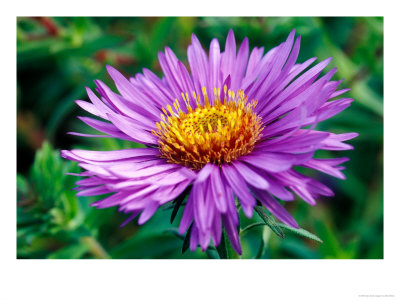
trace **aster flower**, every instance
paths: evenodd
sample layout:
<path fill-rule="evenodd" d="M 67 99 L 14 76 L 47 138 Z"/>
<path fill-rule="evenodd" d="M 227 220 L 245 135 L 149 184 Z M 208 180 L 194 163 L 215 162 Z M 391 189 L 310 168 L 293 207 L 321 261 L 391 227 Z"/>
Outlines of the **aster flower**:
<path fill-rule="evenodd" d="M 295 40 L 295 30 L 291 32 L 285 42 L 264 54 L 264 48 L 253 48 L 249 56 L 249 43 L 246 37 L 237 51 L 233 30 L 228 33 L 223 53 L 216 38 L 211 41 L 208 57 L 195 34 L 187 50 L 190 72 L 168 47 L 158 57 L 164 75 L 161 79 L 147 69 L 128 80 L 110 65 L 106 67 L 119 93 L 113 91 L 101 81 L 95 80 L 98 96 L 88 87 L 87 92 L 91 102 L 76 100 L 78 106 L 105 121 L 81 116 L 81 120 L 105 135 L 72 134 L 91 137 L 110 137 L 140 143 L 148 147 L 110 151 L 62 150 L 62 157 L 79 162 L 85 172 L 76 175 L 88 177 L 77 182 L 78 196 L 107 195 L 91 205 L 100 208 L 119 206 L 119 210 L 130 215 L 124 224 L 140 214 L 137 222 L 142 225 L 163 205 L 189 193 L 178 231 L 183 234 L 190 228 L 190 249 L 194 251 L 199 244 L 204 251 L 211 241 L 216 245 L 220 244 L 223 228 L 237 254 L 242 252 L 237 228 L 239 221 L 236 203 L 239 203 L 245 215 L 251 219 L 256 204 L 262 205 L 284 224 L 296 228 L 300 227 L 279 201 L 292 201 L 297 196 L 313 206 L 319 196 L 334 196 L 332 190 L 323 184 L 294 170 L 294 166 L 311 168 L 345 180 L 342 163 L 348 158 L 321 159 L 313 158 L 316 150 L 347 150 L 353 147 L 342 142 L 356 137 L 356 133 L 338 134 L 314 130 L 316 124 L 335 115 L 348 107 L 353 100 L 349 98 L 332 100 L 349 89 L 336 90 L 342 81 L 330 81 L 337 69 L 331 69 L 323 76 L 319 75 L 332 59 L 327 59 L 310 68 L 316 57 L 301 63 L 296 63 L 300 47 L 300 35 Z"/>

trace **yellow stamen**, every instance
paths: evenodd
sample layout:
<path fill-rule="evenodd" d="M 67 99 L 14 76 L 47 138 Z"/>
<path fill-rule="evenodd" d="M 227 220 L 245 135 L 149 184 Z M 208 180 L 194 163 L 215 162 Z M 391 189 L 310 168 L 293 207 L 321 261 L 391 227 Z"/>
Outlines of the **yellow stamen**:
<path fill-rule="evenodd" d="M 198 170 L 208 163 L 212 163 L 218 165 L 231 162 L 239 157 L 250 153 L 254 148 L 255 144 L 261 137 L 262 126 L 261 119 L 254 111 L 257 102 L 253 100 L 247 104 L 247 97 L 241 89 L 235 93 L 224 86 L 224 99 L 223 104 L 220 98 L 220 89 L 214 88 L 214 100 L 211 106 L 206 89 L 202 88 L 204 105 L 200 105 L 200 95 L 192 92 L 197 105 L 194 109 L 190 107 L 188 94 L 181 94 L 186 106 L 187 114 L 182 110 L 177 100 L 173 104 L 176 114 L 170 105 L 162 109 L 164 113 L 161 117 L 162 121 L 156 124 L 157 130 L 151 132 L 159 138 L 159 148 L 162 156 L 170 162 L 184 165 L 192 169 Z"/>

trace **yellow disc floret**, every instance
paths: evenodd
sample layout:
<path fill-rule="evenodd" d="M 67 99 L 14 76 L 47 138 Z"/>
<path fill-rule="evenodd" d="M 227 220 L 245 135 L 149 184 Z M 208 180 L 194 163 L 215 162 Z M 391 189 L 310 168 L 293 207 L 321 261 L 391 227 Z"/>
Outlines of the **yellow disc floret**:
<path fill-rule="evenodd" d="M 250 153 L 253 149 L 256 142 L 260 139 L 262 129 L 261 120 L 253 111 L 257 103 L 253 100 L 247 104 L 247 98 L 242 90 L 235 93 L 225 87 L 223 101 L 220 96 L 220 90 L 215 88 L 213 106 L 209 102 L 207 91 L 203 88 L 204 105 L 201 105 L 199 95 L 194 94 L 198 106 L 194 109 L 190 106 L 188 95 L 182 95 L 186 105 L 187 113 L 182 111 L 177 100 L 174 104 L 175 112 L 169 104 L 167 110 L 163 109 L 162 120 L 157 124 L 157 132 L 153 131 L 154 135 L 158 136 L 159 148 L 162 156 L 169 162 L 184 165 L 192 169 L 198 170 L 208 163 L 219 164 L 228 163 L 243 155 Z"/>

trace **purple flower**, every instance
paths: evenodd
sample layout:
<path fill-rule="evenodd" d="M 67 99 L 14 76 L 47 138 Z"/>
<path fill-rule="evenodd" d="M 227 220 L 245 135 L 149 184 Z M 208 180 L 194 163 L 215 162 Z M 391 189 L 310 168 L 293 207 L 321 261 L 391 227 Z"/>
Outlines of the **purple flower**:
<path fill-rule="evenodd" d="M 187 50 L 190 72 L 168 47 L 158 57 L 164 76 L 162 80 L 147 69 L 128 80 L 115 69 L 107 65 L 107 69 L 120 94 L 115 93 L 101 81 L 95 80 L 99 97 L 88 87 L 87 92 L 91 102 L 76 100 L 80 107 L 105 121 L 80 116 L 81 120 L 105 135 L 71 134 L 93 137 L 111 137 L 141 143 L 148 147 L 110 151 L 62 150 L 62 157 L 77 161 L 85 171 L 77 175 L 88 177 L 77 182 L 78 196 L 108 195 L 92 205 L 99 208 L 119 206 L 120 211 L 131 214 L 125 223 L 140 214 L 138 224 L 144 224 L 160 206 L 175 199 L 185 191 L 190 190 L 178 231 L 183 235 L 191 225 L 190 248 L 192 252 L 199 244 L 204 251 L 212 240 L 216 246 L 220 243 L 223 227 L 236 253 L 242 253 L 237 228 L 239 222 L 235 199 L 237 198 L 246 216 L 250 218 L 257 200 L 282 222 L 296 228 L 300 227 L 278 200 L 292 201 L 296 195 L 313 206 L 319 196 L 334 196 L 332 190 L 323 184 L 294 170 L 295 165 L 317 170 L 345 180 L 341 165 L 348 158 L 322 159 L 313 158 L 315 150 L 347 150 L 353 147 L 342 142 L 357 137 L 356 133 L 337 134 L 314 130 L 316 124 L 335 115 L 348 107 L 353 100 L 349 98 L 333 99 L 349 90 L 336 90 L 341 81 L 329 81 L 337 69 L 332 69 L 323 76 L 318 76 L 331 60 L 327 59 L 308 69 L 316 58 L 296 64 L 300 46 L 300 36 L 295 39 L 295 30 L 291 32 L 286 41 L 264 54 L 264 48 L 254 48 L 249 55 L 249 42 L 245 37 L 238 51 L 232 29 L 227 37 L 223 53 L 216 38 L 211 41 L 208 57 L 195 34 Z"/>

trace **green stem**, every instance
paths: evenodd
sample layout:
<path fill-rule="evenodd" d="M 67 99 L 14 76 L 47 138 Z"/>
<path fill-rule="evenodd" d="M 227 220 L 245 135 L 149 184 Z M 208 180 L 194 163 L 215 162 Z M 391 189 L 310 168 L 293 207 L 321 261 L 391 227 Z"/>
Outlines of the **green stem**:
<path fill-rule="evenodd" d="M 81 238 L 81 242 L 87 245 L 91 253 L 95 258 L 104 259 L 108 259 L 112 258 L 110 256 L 102 246 L 94 237 L 90 236 L 85 236 Z"/>
<path fill-rule="evenodd" d="M 260 247 L 258 252 L 255 258 L 258 259 L 262 258 L 262 257 L 265 253 L 268 246 L 269 239 L 271 235 L 271 231 L 266 227 L 264 227 L 262 231 L 262 234 Z"/>

